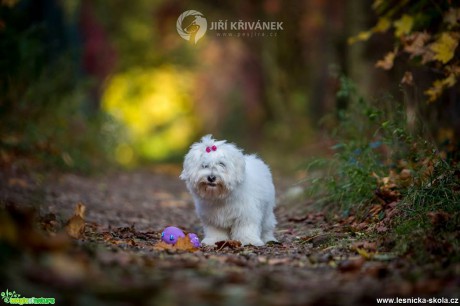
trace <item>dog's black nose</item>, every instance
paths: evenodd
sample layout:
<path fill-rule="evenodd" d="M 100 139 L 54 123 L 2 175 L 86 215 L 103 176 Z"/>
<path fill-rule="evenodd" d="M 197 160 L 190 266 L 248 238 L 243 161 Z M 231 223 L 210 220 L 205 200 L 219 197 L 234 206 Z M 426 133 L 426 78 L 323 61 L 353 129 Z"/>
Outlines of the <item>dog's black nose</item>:
<path fill-rule="evenodd" d="M 216 181 L 216 177 L 217 176 L 211 175 L 207 177 L 208 182 L 213 183 Z"/>

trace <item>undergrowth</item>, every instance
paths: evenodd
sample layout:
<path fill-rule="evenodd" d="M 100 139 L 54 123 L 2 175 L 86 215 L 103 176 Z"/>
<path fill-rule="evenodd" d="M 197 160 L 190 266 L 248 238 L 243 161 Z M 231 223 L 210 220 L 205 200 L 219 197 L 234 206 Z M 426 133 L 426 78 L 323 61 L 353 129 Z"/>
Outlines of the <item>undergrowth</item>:
<path fill-rule="evenodd" d="M 26 167 L 32 165 L 49 169 L 75 170 L 85 172 L 90 172 L 97 168 L 111 165 L 111 152 L 120 134 L 117 123 L 107 115 L 91 106 L 93 102 L 89 94 L 94 86 L 89 78 L 82 73 L 76 54 L 63 47 L 59 50 L 46 43 L 46 27 L 40 23 L 31 23 L 26 17 L 6 19 L 8 25 L 1 33 L 0 46 L 2 58 L 0 62 L 0 164 L 22 166 Z M 10 16 L 10 8 L 2 7 L 0 11 L 2 18 Z M 19 14 L 22 10 L 14 10 Z"/>
<path fill-rule="evenodd" d="M 460 197 L 460 172 L 457 162 L 447 158 L 449 152 L 440 151 L 434 142 L 429 139 L 422 121 L 409 129 L 404 110 L 390 95 L 371 102 L 359 97 L 350 79 L 343 77 L 341 89 L 338 93 L 338 97 L 349 101 L 348 109 L 338 114 L 338 126 L 332 134 L 336 144 L 331 148 L 335 153 L 331 159 L 317 159 L 309 164 L 308 171 L 323 173 L 312 179 L 307 190 L 308 196 L 315 199 L 320 208 L 343 215 L 341 217 L 355 216 L 357 230 L 393 241 L 389 244 L 393 251 L 413 257 L 418 261 L 429 261 L 434 256 L 443 256 L 455 261 L 459 261 Z"/>

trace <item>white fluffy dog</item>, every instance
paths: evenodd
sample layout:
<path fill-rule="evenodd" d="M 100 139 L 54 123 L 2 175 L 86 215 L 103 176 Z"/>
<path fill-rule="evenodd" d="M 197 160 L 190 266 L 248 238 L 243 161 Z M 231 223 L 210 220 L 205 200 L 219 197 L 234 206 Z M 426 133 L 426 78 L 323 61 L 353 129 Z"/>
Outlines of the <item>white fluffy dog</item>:
<path fill-rule="evenodd" d="M 260 246 L 269 241 L 276 241 L 273 233 L 276 223 L 273 210 L 275 205 L 275 191 L 269 167 L 255 155 L 245 155 L 235 145 L 213 139 L 210 134 L 202 138 L 200 142 L 194 143 L 185 157 L 183 169 L 180 178 L 185 181 L 187 186 L 193 197 L 197 213 L 203 224 L 205 237 L 202 241 L 204 244 L 211 245 L 218 241 L 227 240 L 238 240 L 245 245 L 251 244 L 255 246 Z"/>

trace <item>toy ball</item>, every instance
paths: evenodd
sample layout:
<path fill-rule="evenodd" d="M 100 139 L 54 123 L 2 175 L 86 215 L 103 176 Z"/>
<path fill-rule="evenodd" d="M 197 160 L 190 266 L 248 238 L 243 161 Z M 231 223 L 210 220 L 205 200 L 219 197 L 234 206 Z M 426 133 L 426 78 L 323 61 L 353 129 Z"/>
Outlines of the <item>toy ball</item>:
<path fill-rule="evenodd" d="M 161 235 L 161 240 L 168 244 L 176 244 L 177 241 L 179 237 L 185 237 L 185 235 L 182 230 L 176 227 L 170 226 L 172 227 L 169 227 L 165 228 Z"/>
<path fill-rule="evenodd" d="M 199 248 L 201 245 L 200 241 L 197 235 L 193 233 L 189 233 L 188 236 L 191 242 L 195 247 Z"/>

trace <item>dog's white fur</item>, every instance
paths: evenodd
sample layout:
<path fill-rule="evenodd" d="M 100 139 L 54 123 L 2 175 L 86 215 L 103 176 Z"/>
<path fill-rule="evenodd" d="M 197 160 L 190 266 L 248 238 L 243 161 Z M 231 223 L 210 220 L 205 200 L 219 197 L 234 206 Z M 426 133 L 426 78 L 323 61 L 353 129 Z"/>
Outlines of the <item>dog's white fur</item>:
<path fill-rule="evenodd" d="M 241 150 L 232 144 L 213 139 L 211 135 L 206 135 L 198 142 L 193 144 L 185 158 L 182 172 L 180 178 L 185 181 L 187 186 L 193 197 L 197 214 L 203 223 L 205 236 L 201 243 L 212 245 L 217 241 L 228 240 L 239 240 L 245 245 L 251 244 L 258 247 L 269 241 L 276 241 L 273 233 L 276 223 L 274 212 L 275 200 L 275 191 L 269 167 L 255 155 L 244 155 Z M 209 177 L 215 179 L 214 183 L 209 181 Z M 209 150 L 214 146 L 216 150 Z"/>

